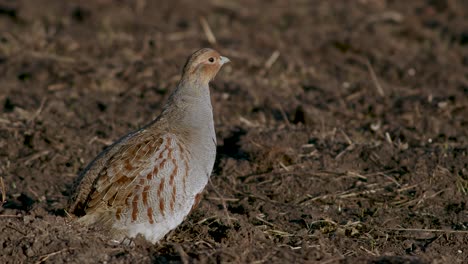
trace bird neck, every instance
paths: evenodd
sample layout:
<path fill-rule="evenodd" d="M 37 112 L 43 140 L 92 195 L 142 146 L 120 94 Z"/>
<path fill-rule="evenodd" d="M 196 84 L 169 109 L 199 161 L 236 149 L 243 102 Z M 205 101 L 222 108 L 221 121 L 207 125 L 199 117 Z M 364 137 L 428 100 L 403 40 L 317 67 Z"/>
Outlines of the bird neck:
<path fill-rule="evenodd" d="M 208 82 L 197 78 L 182 78 L 178 85 L 176 89 L 171 96 L 170 101 L 175 101 L 176 104 L 181 102 L 177 102 L 177 99 L 182 102 L 191 103 L 197 103 L 200 101 L 205 101 L 210 102 L 210 95 L 209 86 Z"/>
<path fill-rule="evenodd" d="M 176 131 L 184 141 L 188 144 L 192 142 L 197 142 L 203 145 L 207 145 L 212 143 L 212 135 L 214 135 L 214 122 L 209 87 L 208 83 L 203 84 L 199 84 L 191 82 L 183 82 L 181 81 L 174 92 L 171 95 L 159 118 L 166 121 L 165 122 L 169 131 Z"/>
<path fill-rule="evenodd" d="M 182 79 L 175 90 L 171 95 L 163 111 L 162 116 L 170 116 L 173 121 L 172 124 L 179 126 L 207 126 L 206 122 L 213 123 L 213 117 L 209 86 L 207 82 L 202 82 Z"/>

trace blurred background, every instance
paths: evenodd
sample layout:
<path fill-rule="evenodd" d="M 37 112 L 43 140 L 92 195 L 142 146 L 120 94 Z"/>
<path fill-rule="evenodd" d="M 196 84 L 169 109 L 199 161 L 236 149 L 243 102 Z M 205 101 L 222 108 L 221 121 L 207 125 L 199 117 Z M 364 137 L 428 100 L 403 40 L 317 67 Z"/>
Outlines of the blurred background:
<path fill-rule="evenodd" d="M 0 262 L 109 262 L 114 263 L 147 262 L 246 262 L 389 263 L 464 263 L 468 258 L 468 217 L 466 205 L 468 189 L 468 2 L 463 0 L 367 0 L 227 1 L 223 0 L 121 1 L 2 1 L 0 5 L 0 205 Z M 212 98 L 218 142 L 218 156 L 211 182 L 198 209 L 163 242 L 154 246 L 138 238 L 134 248 L 110 244 L 103 234 L 70 224 L 65 208 L 71 184 L 77 173 L 103 149 L 121 136 L 142 126 L 158 115 L 169 94 L 176 85 L 186 58 L 201 47 L 212 47 L 231 59 L 212 84 Z"/>

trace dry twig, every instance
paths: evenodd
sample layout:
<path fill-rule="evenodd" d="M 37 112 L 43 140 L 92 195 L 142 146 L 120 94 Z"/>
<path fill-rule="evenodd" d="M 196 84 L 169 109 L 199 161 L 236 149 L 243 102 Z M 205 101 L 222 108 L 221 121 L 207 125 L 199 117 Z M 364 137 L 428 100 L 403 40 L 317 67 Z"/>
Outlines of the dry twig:
<path fill-rule="evenodd" d="M 35 160 L 40 158 L 49 154 L 51 152 L 48 150 L 45 150 L 38 152 L 27 157 L 23 159 L 24 161 L 24 165 L 26 165 L 26 166 L 30 164 Z"/>
<path fill-rule="evenodd" d="M 231 218 L 228 211 L 225 199 L 218 191 L 210 179 L 209 182 L 211 186 L 221 201 L 222 205 L 223 205 L 223 209 L 226 215 L 227 221 L 229 226 L 232 226 Z"/>
<path fill-rule="evenodd" d="M 1 195 L 1 199 L 0 206 L 2 206 L 6 201 L 6 187 L 3 180 L 3 177 L 0 177 L 0 185 Z"/>
<path fill-rule="evenodd" d="M 20 218 L 23 216 L 21 215 L 15 215 L 7 214 L 5 215 L 0 215 L 0 218 Z"/>
<path fill-rule="evenodd" d="M 287 127 L 290 128 L 291 126 L 291 125 L 288 118 L 286 113 L 280 103 L 277 104 L 282 117 L 284 120 Z"/>
<path fill-rule="evenodd" d="M 281 53 L 277 50 L 275 50 L 265 62 L 264 67 L 260 72 L 260 74 L 264 76 L 269 70 L 277 60 L 279 58 L 280 54 Z"/>
<path fill-rule="evenodd" d="M 206 37 L 208 41 L 211 45 L 215 45 L 217 41 L 207 21 L 204 17 L 201 17 L 200 20 L 200 22 Z"/>
<path fill-rule="evenodd" d="M 468 231 L 466 230 L 450 230 L 436 229 L 432 229 L 414 228 L 384 228 L 384 230 L 391 231 L 398 231 L 417 232 L 423 232 L 442 233 L 453 233 L 468 234 Z"/>
<path fill-rule="evenodd" d="M 275 62 L 276 62 L 280 55 L 280 52 L 277 50 L 275 50 L 270 56 L 267 61 L 266 61 L 264 66 L 266 70 L 269 70 Z"/>
<path fill-rule="evenodd" d="M 41 101 L 39 108 L 37 110 L 30 118 L 27 122 L 28 122 L 28 124 L 32 123 L 42 112 L 44 108 L 46 102 L 46 98 L 43 98 Z"/>
<path fill-rule="evenodd" d="M 178 252 L 183 264 L 187 264 L 191 262 L 189 262 L 189 257 L 180 244 L 174 243 L 170 243 L 171 246 Z"/>
<path fill-rule="evenodd" d="M 35 263 L 38 264 L 43 263 L 48 259 L 53 256 L 69 250 L 70 250 L 70 248 L 67 248 L 63 249 L 59 251 L 54 252 L 41 256 L 37 262 Z"/>
<path fill-rule="evenodd" d="M 378 79 L 374 71 L 372 66 L 369 61 L 370 60 L 366 60 L 366 63 L 371 77 L 373 82 L 374 82 L 375 87 L 378 93 L 381 97 L 384 97 L 385 95 L 384 91 L 378 80 Z"/>

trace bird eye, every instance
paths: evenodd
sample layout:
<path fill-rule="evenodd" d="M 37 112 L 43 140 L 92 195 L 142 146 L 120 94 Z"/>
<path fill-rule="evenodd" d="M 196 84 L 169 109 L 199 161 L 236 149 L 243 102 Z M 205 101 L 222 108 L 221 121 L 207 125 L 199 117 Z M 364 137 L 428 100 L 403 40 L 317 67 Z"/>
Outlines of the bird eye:
<path fill-rule="evenodd" d="M 214 58 L 212 57 L 208 59 L 210 63 L 211 61 L 211 63 L 214 62 Z"/>

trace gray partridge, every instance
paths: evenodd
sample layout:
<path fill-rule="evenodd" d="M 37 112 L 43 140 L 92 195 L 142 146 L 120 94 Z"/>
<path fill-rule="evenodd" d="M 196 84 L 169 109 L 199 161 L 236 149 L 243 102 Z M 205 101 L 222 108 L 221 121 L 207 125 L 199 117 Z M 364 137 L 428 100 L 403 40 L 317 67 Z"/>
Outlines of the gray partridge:
<path fill-rule="evenodd" d="M 198 203 L 204 188 L 207 184 L 213 168 L 216 152 L 216 140 L 209 87 L 209 83 L 216 75 L 220 69 L 229 59 L 220 55 L 217 51 L 206 48 L 197 51 L 190 56 L 183 69 L 182 76 L 175 90 L 171 95 L 161 114 L 154 120 L 142 128 L 121 138 L 98 155 L 84 170 L 77 179 L 75 192 L 70 200 L 69 211 L 79 217 L 78 222 L 89 226 L 96 225 L 108 230 L 115 241 L 121 241 L 125 238 L 132 238 L 140 234 L 153 243 L 164 237 L 168 232 L 177 227 Z"/>

